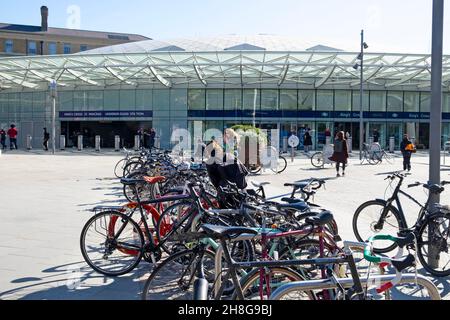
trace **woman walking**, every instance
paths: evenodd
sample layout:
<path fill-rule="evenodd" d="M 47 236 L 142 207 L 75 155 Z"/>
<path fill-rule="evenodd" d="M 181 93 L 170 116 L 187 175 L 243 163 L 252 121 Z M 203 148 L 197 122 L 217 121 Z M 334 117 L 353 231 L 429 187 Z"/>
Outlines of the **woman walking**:
<path fill-rule="evenodd" d="M 307 153 L 311 150 L 312 144 L 312 138 L 310 133 L 310 129 L 308 128 L 307 128 L 303 138 L 304 140 L 304 149 L 305 153 Z"/>
<path fill-rule="evenodd" d="M 408 172 L 411 171 L 411 159 L 412 153 L 414 153 L 416 149 L 415 148 L 415 147 L 409 139 L 407 134 L 405 134 L 401 143 L 400 147 L 403 158 L 403 169 L 404 171 L 408 170 Z"/>
<path fill-rule="evenodd" d="M 337 177 L 341 176 L 339 172 L 341 164 L 342 164 L 342 176 L 345 176 L 345 171 L 348 160 L 348 150 L 347 143 L 345 137 L 345 135 L 343 131 L 339 131 L 341 132 L 338 132 L 334 143 L 334 151 L 333 155 L 329 159 L 332 161 L 336 162 L 336 165 Z"/>

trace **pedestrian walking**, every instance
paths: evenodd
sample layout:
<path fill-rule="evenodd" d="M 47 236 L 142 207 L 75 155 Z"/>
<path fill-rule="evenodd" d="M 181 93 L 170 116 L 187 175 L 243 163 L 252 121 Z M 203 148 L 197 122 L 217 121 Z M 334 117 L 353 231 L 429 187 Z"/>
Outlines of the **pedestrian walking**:
<path fill-rule="evenodd" d="M 346 142 L 344 131 L 343 133 L 342 131 L 337 133 L 336 139 L 334 143 L 334 151 L 333 155 L 329 159 L 332 161 L 336 162 L 336 165 L 337 177 L 341 176 L 339 172 L 341 164 L 342 164 L 342 176 L 345 176 L 345 172 L 346 166 L 348 162 L 348 153 L 347 140 Z"/>
<path fill-rule="evenodd" d="M 50 139 L 50 135 L 47 131 L 47 128 L 42 129 L 44 130 L 43 143 L 43 147 L 45 151 L 49 151 L 48 147 L 48 143 Z"/>
<path fill-rule="evenodd" d="M 373 142 L 375 143 L 379 143 L 380 134 L 379 133 L 377 129 L 374 129 L 373 134 Z"/>
<path fill-rule="evenodd" d="M 0 129 L 0 141 L 2 148 L 2 150 L 5 150 L 6 148 L 6 131 L 4 129 Z"/>
<path fill-rule="evenodd" d="M 10 128 L 7 133 L 8 136 L 10 141 L 10 148 L 11 150 L 18 149 L 17 144 L 17 140 L 18 132 L 15 125 L 13 123 L 10 127 Z"/>
<path fill-rule="evenodd" d="M 304 149 L 305 153 L 307 153 L 311 150 L 312 144 L 312 138 L 310 133 L 310 129 L 308 127 L 305 132 L 303 137 L 304 141 Z"/>
<path fill-rule="evenodd" d="M 411 171 L 411 159 L 412 153 L 416 153 L 416 149 L 412 142 L 409 139 L 408 135 L 406 134 L 405 134 L 402 141 L 400 145 L 401 152 L 403 156 L 403 170 L 408 170 L 408 172 Z"/>

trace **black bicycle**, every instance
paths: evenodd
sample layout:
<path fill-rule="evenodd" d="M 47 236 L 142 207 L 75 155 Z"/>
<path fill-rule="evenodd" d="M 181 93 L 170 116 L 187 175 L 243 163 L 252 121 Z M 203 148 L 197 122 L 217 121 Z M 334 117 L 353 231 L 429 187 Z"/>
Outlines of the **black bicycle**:
<path fill-rule="evenodd" d="M 431 201 L 432 195 L 441 194 L 444 190 L 444 185 L 450 184 L 448 181 L 442 181 L 440 185 L 435 185 L 425 184 L 418 182 L 408 185 L 408 188 L 421 186 L 428 191 L 428 198 L 425 204 L 421 204 L 412 196 L 402 190 L 401 187 L 407 174 L 398 172 L 388 176 L 385 180 L 389 180 L 392 184 L 396 179 L 398 182 L 391 197 L 387 200 L 379 199 L 372 200 L 364 203 L 357 209 L 353 217 L 353 230 L 356 237 L 359 241 L 364 241 L 377 234 L 385 234 L 393 236 L 402 235 L 413 232 L 417 241 L 417 246 L 416 250 L 420 261 L 424 268 L 430 273 L 436 276 L 441 277 L 450 275 L 450 254 L 449 250 L 450 212 L 447 208 L 436 204 L 432 210 Z M 420 208 L 417 220 L 413 226 L 409 227 L 407 223 L 400 199 L 400 194 L 413 202 Z M 386 253 L 394 250 L 397 244 L 381 240 L 374 241 L 374 251 L 378 253 Z"/>

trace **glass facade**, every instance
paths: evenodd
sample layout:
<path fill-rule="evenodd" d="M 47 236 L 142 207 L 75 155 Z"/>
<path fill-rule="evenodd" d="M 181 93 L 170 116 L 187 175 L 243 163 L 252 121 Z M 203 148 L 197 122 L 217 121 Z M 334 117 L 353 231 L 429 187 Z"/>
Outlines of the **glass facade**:
<path fill-rule="evenodd" d="M 152 121 L 155 128 L 161 128 L 161 134 L 170 136 L 172 131 L 177 128 L 191 128 L 190 121 L 199 121 L 205 130 L 215 128 L 221 129 L 225 126 L 253 122 L 253 109 L 255 109 L 255 121 L 261 128 L 276 128 L 280 130 L 280 147 L 282 147 L 285 139 L 293 131 L 302 136 L 301 130 L 310 129 L 315 148 L 321 148 L 325 142 L 324 130 L 329 129 L 333 134 L 338 130 L 346 130 L 357 142 L 359 138 L 359 91 L 339 89 L 276 89 L 256 88 L 242 89 L 238 88 L 166 89 L 138 89 L 134 88 L 112 89 L 98 89 L 92 90 L 59 90 L 57 101 L 57 113 L 60 121 Z M 384 147 L 388 147 L 390 137 L 394 137 L 397 148 L 403 133 L 407 133 L 426 148 L 428 144 L 430 97 L 430 92 L 383 90 L 364 91 L 363 108 L 365 112 L 365 139 L 370 139 L 376 129 L 380 136 L 379 142 Z M 0 93 L 0 126 L 7 127 L 13 122 L 20 128 L 25 123 L 36 123 L 49 125 L 51 118 L 51 106 L 47 91 L 4 92 Z M 445 140 L 450 139 L 450 93 L 443 92 L 443 125 L 442 134 Z"/>

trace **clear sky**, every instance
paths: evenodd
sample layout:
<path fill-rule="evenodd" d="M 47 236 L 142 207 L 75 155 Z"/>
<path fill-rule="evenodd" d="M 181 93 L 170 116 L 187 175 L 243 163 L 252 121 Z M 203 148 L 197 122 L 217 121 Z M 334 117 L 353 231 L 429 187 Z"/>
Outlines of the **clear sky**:
<path fill-rule="evenodd" d="M 245 35 L 266 34 L 293 36 L 303 40 L 308 44 L 323 44 L 347 50 L 359 51 L 359 35 L 361 28 L 365 29 L 367 42 L 371 52 L 391 52 L 430 53 L 431 43 L 432 0 L 220 0 L 71 0 L 0 0 L 0 22 L 40 25 L 39 7 L 46 4 L 50 10 L 49 25 L 53 27 L 65 27 L 141 34 L 156 39 L 165 39 L 198 36 L 211 36 L 231 34 Z M 450 54 L 450 1 L 446 0 L 444 42 L 444 53 Z"/>

